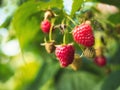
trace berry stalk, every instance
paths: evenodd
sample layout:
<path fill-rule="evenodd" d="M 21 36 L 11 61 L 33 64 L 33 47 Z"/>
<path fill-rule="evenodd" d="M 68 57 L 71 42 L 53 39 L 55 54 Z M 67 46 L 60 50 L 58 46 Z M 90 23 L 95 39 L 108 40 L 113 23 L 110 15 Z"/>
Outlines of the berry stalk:
<path fill-rule="evenodd" d="M 52 30 L 54 25 L 55 19 L 52 19 L 52 21 L 50 29 L 49 37 L 49 41 L 52 41 Z"/>
<path fill-rule="evenodd" d="M 66 30 L 63 37 L 63 44 L 66 44 Z"/>
<path fill-rule="evenodd" d="M 77 24 L 71 17 L 67 16 L 66 16 L 76 27 Z"/>

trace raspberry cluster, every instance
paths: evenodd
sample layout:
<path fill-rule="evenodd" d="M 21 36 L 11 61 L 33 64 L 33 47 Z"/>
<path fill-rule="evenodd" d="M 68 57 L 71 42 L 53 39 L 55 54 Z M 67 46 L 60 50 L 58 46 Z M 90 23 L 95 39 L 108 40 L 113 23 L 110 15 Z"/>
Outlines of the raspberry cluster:
<path fill-rule="evenodd" d="M 98 56 L 95 57 L 95 52 L 96 54 L 94 47 L 93 47 L 95 43 L 95 39 L 92 26 L 90 26 L 92 25 L 87 23 L 83 23 L 79 25 L 76 25 L 74 29 L 72 31 L 72 36 L 74 41 L 72 42 L 77 42 L 75 43 L 83 47 L 83 55 L 88 58 L 94 58 L 94 63 L 99 66 L 101 66 L 101 67 L 106 65 L 106 60 L 105 56 L 102 55 Z M 77 70 L 81 63 L 82 54 L 81 56 L 78 54 L 76 54 L 75 46 L 74 45 L 70 43 L 66 44 L 67 43 L 63 43 L 59 45 L 57 45 L 55 44 L 55 40 L 51 40 L 51 39 L 50 40 L 46 42 L 43 44 L 41 45 L 45 45 L 45 48 L 48 53 L 53 53 L 55 50 L 55 55 L 58 60 L 59 60 L 61 68 L 62 67 L 66 67 L 70 65 L 74 70 Z M 64 32 L 64 30 L 67 26 L 64 24 L 57 25 L 52 27 L 51 28 L 51 24 L 50 20 L 52 19 L 48 20 L 50 18 L 52 18 L 53 12 L 49 11 L 48 13 L 48 10 L 45 14 L 45 18 L 44 19 L 41 23 L 40 27 L 43 33 L 48 34 L 49 34 L 50 37 L 50 39 L 52 34 L 51 35 L 50 30 L 55 30 L 55 28 L 57 28 L 62 29 L 59 31 L 62 31 L 62 34 L 67 35 Z M 64 25 L 64 27 L 62 26 Z M 75 56 L 77 55 L 77 57 Z"/>

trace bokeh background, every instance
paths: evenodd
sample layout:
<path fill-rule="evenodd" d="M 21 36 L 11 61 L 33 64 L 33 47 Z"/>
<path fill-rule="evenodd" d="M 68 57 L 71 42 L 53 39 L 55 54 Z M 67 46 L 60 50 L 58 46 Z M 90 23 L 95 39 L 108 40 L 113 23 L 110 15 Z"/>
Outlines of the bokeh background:
<path fill-rule="evenodd" d="M 0 0 L 0 90 L 120 90 L 120 1 L 118 0 Z M 92 15 L 89 20 L 90 20 L 94 29 L 95 43 L 94 47 L 97 48 L 102 47 L 104 51 L 104 55 L 107 59 L 107 65 L 103 67 L 98 66 L 93 63 L 93 59 L 88 59 L 90 58 L 83 57 L 81 61 L 80 68 L 75 72 L 71 67 L 63 68 L 60 67 L 59 63 L 54 54 L 49 54 L 46 52 L 44 47 L 39 44 L 44 43 L 44 35 L 48 40 L 48 36 L 42 33 L 40 26 L 41 21 L 44 19 L 44 13 L 46 9 L 50 9 L 55 12 L 57 16 L 55 24 L 60 24 L 65 17 L 67 16 L 71 17 L 77 24 L 80 24 L 82 18 L 86 18 L 86 14 L 89 15 L 89 11 Z M 62 43 L 62 34 L 56 30 L 53 36 L 58 44 Z M 76 26 L 69 20 L 69 28 L 67 28 L 69 31 Z M 76 52 L 79 54 L 82 52 L 79 46 L 75 43 Z M 71 35 L 67 35 L 67 42 L 73 42 Z"/>

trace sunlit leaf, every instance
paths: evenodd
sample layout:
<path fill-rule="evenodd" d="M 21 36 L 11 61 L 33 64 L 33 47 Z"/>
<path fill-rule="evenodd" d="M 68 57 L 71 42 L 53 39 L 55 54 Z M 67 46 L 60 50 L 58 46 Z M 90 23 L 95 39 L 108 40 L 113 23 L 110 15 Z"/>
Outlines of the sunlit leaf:
<path fill-rule="evenodd" d="M 115 90 L 120 90 L 120 85 L 119 87 Z"/>
<path fill-rule="evenodd" d="M 40 23 L 44 16 L 43 15 L 42 13 L 41 15 L 41 11 L 49 8 L 53 8 L 57 7 L 58 8 L 62 8 L 63 6 L 62 7 L 62 2 L 61 0 L 57 1 L 58 0 L 53 0 L 50 2 L 45 2 L 47 3 L 40 1 L 42 2 L 27 2 L 25 3 L 21 6 L 19 8 L 16 12 L 14 16 L 13 23 L 13 27 L 15 30 L 20 42 L 21 47 L 22 47 L 35 37 L 35 36 L 40 29 Z M 42 35 L 44 34 L 39 34 Z"/>
<path fill-rule="evenodd" d="M 60 67 L 58 64 L 59 63 L 53 62 L 46 62 L 48 63 L 44 63 L 41 68 L 40 71 L 39 71 L 37 76 L 35 80 L 28 88 L 28 90 L 34 90 L 32 88 L 33 86 L 35 90 L 39 90 L 37 89 L 40 88 L 47 82 L 49 81 L 47 80 L 49 80 L 55 76 L 58 71 Z"/>
<path fill-rule="evenodd" d="M 92 1 L 92 0 L 73 0 L 73 4 L 72 5 L 71 15 L 74 15 L 76 11 L 80 10 L 82 8 L 84 7 L 85 2 L 87 2 L 87 1 Z M 94 1 L 94 0 L 93 0 Z"/>
<path fill-rule="evenodd" d="M 83 0 L 74 0 L 72 6 L 71 15 L 75 14 L 75 12 L 79 9 L 80 9 L 81 6 L 83 2 Z"/>

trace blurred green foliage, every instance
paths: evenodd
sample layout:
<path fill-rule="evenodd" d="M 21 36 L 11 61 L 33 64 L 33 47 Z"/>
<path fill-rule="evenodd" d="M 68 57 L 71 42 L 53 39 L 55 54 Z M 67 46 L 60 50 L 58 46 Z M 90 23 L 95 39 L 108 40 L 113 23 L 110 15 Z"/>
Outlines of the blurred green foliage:
<path fill-rule="evenodd" d="M 96 9 L 96 5 L 100 2 L 104 2 L 108 4 L 112 4 L 118 7 L 119 11 L 119 5 L 120 7 L 119 1 L 115 0 L 111 1 L 107 0 L 106 1 L 102 0 L 73 0 L 72 7 L 70 14 L 68 14 L 63 3 L 64 3 L 64 0 L 0 0 L 0 9 L 4 11 L 5 8 L 10 9 L 5 13 L 8 13 L 5 20 L 0 26 L 0 28 L 7 28 L 9 34 L 5 42 L 9 41 L 16 38 L 18 39 L 20 46 L 20 53 L 14 56 L 5 55 L 0 47 L 0 90 L 120 90 L 120 59 L 119 61 L 120 54 L 119 52 L 120 48 L 119 43 L 120 45 L 120 39 L 119 34 L 116 30 L 116 25 L 120 24 L 119 19 L 120 21 L 120 14 L 119 16 L 120 11 L 114 14 L 105 15 Z M 44 36 L 48 39 L 48 35 L 45 36 L 40 29 L 40 24 L 44 17 L 44 12 L 46 9 L 50 9 L 58 15 L 56 19 L 55 24 L 61 24 L 63 19 L 67 20 L 66 16 L 69 16 L 74 19 L 76 23 L 80 23 L 80 19 L 83 17 L 86 12 L 90 10 L 94 14 L 93 17 L 92 23 L 96 30 L 95 31 L 96 39 L 97 43 L 96 46 L 102 45 L 105 49 L 105 54 L 108 60 L 107 66 L 101 68 L 93 64 L 92 60 L 85 58 L 82 59 L 83 63 L 81 67 L 78 71 L 74 71 L 69 67 L 65 68 L 61 68 L 57 59 L 54 54 L 49 54 L 45 51 L 44 47 L 39 44 L 44 43 Z M 62 43 L 62 36 L 60 32 L 56 30 L 53 36 L 58 44 Z M 68 20 L 69 27 L 67 28 L 70 32 L 70 28 L 74 28 L 74 24 Z M 72 41 L 71 34 L 68 34 L 67 38 L 69 43 Z M 81 54 L 80 48 L 75 44 L 77 53 Z M 106 45 L 100 40 L 101 36 L 105 38 Z M 2 46 L 3 42 L 1 39 L 0 46 Z M 8 59 L 8 62 L 2 62 L 6 59 Z M 8 11 L 12 8 L 12 12 Z M 101 31 L 99 27 L 103 29 Z M 0 14 L 3 13 L 1 10 Z M 88 4 L 90 4 L 90 8 Z"/>

